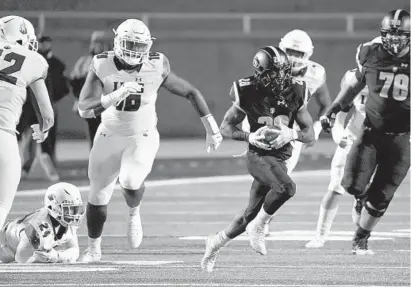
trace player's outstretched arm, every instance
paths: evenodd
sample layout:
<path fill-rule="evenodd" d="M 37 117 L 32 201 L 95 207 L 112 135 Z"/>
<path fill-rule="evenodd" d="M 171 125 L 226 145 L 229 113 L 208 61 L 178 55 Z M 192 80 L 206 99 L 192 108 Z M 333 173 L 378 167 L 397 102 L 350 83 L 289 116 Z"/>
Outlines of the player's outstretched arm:
<path fill-rule="evenodd" d="M 18 263 L 27 263 L 27 262 L 32 256 L 35 249 L 32 244 L 29 240 L 25 232 L 21 233 L 20 241 L 17 247 L 15 257 L 15 261 Z"/>
<path fill-rule="evenodd" d="M 326 111 L 323 116 L 319 117 L 324 131 L 329 132 L 331 131 L 331 128 L 335 119 L 336 114 L 341 111 L 352 103 L 355 98 L 365 87 L 365 83 L 361 82 L 354 75 L 346 80 L 346 84 L 342 87 L 339 93 L 336 98 L 331 105 Z"/>
<path fill-rule="evenodd" d="M 179 77 L 171 71 L 170 71 L 164 81 L 162 87 L 174 94 L 179 96 L 185 98 L 190 101 L 192 105 L 199 115 L 207 132 L 206 147 L 208 153 L 212 147 L 215 151 L 221 143 L 222 139 L 218 126 L 213 116 L 210 112 L 207 104 L 202 94 L 192 85 L 187 81 Z"/>
<path fill-rule="evenodd" d="M 47 132 L 54 124 L 54 112 L 51 104 L 49 94 L 44 80 L 45 79 L 41 78 L 31 84 L 30 88 L 34 96 L 33 106 L 35 110 L 38 120 L 41 132 Z"/>

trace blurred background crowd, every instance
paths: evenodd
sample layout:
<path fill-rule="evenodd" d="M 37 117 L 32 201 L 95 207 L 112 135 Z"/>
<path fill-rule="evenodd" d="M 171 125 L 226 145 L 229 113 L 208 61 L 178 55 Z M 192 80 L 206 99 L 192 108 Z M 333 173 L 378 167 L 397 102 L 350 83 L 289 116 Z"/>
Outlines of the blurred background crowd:
<path fill-rule="evenodd" d="M 389 10 L 400 8 L 409 10 L 409 0 L 363 0 L 359 1 L 319 0 L 209 0 L 205 1 L 199 0 L 118 0 L 114 2 L 107 0 L 3 0 L 4 4 L 0 16 L 13 14 L 23 16 L 32 22 L 39 34 L 39 51 L 46 59 L 50 65 L 47 84 L 56 115 L 56 124 L 46 141 L 38 146 L 31 141 L 29 127 L 36 119 L 30 103 L 26 103 L 19 126 L 21 149 L 23 156 L 23 176 L 28 173 L 36 159 L 35 152 L 42 153 L 49 179 L 57 181 L 58 175 L 54 168 L 58 163 L 56 156 L 56 141 L 68 139 L 87 139 L 89 148 L 100 118 L 85 120 L 80 118 L 77 112 L 77 101 L 93 55 L 112 48 L 113 30 L 126 18 L 137 18 L 143 20 L 149 27 L 153 36 L 157 38 L 152 49 L 166 54 L 174 71 L 191 82 L 204 94 L 215 117 L 220 122 L 229 104 L 228 93 L 233 80 L 253 74 L 251 61 L 256 49 L 266 45 L 277 45 L 283 35 L 293 29 L 303 29 L 312 37 L 314 44 L 313 60 L 323 65 L 327 72 L 327 80 L 332 98 L 337 94 L 341 77 L 347 69 L 355 67 L 355 52 L 358 44 L 378 36 L 380 19 Z M 160 91 L 157 103 L 159 122 L 158 126 L 162 138 L 173 137 L 203 137 L 203 129 L 193 109 L 182 100 L 170 95 L 165 91 Z M 314 101 L 310 101 L 309 110 L 313 115 L 318 111 Z"/>

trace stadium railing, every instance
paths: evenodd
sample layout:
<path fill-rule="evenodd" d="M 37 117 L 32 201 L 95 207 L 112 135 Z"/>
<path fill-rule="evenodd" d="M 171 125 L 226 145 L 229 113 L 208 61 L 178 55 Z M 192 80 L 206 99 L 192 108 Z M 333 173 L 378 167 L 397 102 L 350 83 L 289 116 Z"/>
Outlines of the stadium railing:
<path fill-rule="evenodd" d="M 62 37 L 82 37 L 89 38 L 90 30 L 114 28 L 123 20 L 129 18 L 138 18 L 145 22 L 152 31 L 174 37 L 195 38 L 224 37 L 262 37 L 276 33 L 281 34 L 293 28 L 301 28 L 311 32 L 316 36 L 333 37 L 354 37 L 378 31 L 379 23 L 384 14 L 372 13 L 142 13 L 110 12 L 52 11 L 0 11 L 0 16 L 13 14 L 25 17 L 34 22 L 40 32 L 46 30 Z M 55 32 L 59 30 L 64 30 L 64 34 Z"/>

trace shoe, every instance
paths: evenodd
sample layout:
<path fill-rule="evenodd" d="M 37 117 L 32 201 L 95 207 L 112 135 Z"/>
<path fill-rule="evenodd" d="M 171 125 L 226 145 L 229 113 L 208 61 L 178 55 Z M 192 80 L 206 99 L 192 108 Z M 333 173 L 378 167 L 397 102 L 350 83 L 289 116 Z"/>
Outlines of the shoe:
<path fill-rule="evenodd" d="M 269 228 L 269 223 L 265 223 L 264 226 L 264 233 L 267 238 L 270 234 L 270 230 L 269 232 L 270 226 Z"/>
<path fill-rule="evenodd" d="M 212 272 L 218 255 L 221 249 L 221 246 L 217 246 L 214 242 L 216 241 L 212 239 L 217 235 L 211 235 L 206 239 L 205 243 L 206 247 L 205 253 L 201 261 L 201 267 L 202 269 L 207 271 L 208 272 Z"/>
<path fill-rule="evenodd" d="M 358 255 L 374 255 L 374 253 L 372 250 L 368 249 L 368 239 L 370 236 L 369 234 L 367 237 L 363 238 L 359 238 L 356 236 L 354 236 L 353 240 L 352 249 L 352 253 Z"/>
<path fill-rule="evenodd" d="M 129 246 L 131 249 L 135 249 L 139 247 L 143 239 L 143 232 L 140 215 L 140 210 L 138 207 L 138 211 L 134 214 L 129 216 L 128 223 L 128 229 L 127 234 Z"/>
<path fill-rule="evenodd" d="M 354 224 L 358 225 L 361 215 L 362 208 L 364 207 L 364 201 L 356 198 L 354 201 L 353 207 L 352 210 L 352 219 Z"/>
<path fill-rule="evenodd" d="M 322 248 L 324 245 L 325 241 L 324 237 L 316 237 L 316 238 L 312 240 L 305 245 L 306 248 Z"/>
<path fill-rule="evenodd" d="M 262 255 L 266 255 L 267 253 L 266 247 L 265 244 L 265 240 L 264 225 L 258 225 L 254 223 L 256 222 L 252 222 L 248 224 L 246 229 L 247 229 L 249 237 L 250 244 L 253 249 L 258 253 Z"/>
<path fill-rule="evenodd" d="M 80 256 L 80 258 L 76 261 L 82 263 L 86 263 L 97 262 L 101 260 L 101 256 L 102 256 L 101 252 L 96 251 L 96 252 L 89 250 L 91 249 L 86 249 L 84 255 Z"/>

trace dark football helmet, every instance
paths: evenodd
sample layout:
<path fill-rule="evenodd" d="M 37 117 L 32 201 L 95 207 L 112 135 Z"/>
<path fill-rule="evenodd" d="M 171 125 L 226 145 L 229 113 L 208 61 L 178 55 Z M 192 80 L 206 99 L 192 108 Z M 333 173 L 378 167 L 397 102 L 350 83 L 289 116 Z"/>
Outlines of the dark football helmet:
<path fill-rule="evenodd" d="M 278 47 L 267 46 L 260 49 L 255 55 L 253 61 L 253 65 L 255 73 L 255 77 L 258 85 L 262 86 L 267 89 L 274 93 L 279 94 L 287 90 L 291 87 L 291 71 L 292 65 L 287 56 L 285 52 Z"/>
<path fill-rule="evenodd" d="M 410 16 L 409 12 L 401 9 L 397 9 L 389 12 L 382 20 L 380 30 L 383 46 L 388 52 L 394 55 L 398 54 L 406 48 L 410 43 Z"/>

